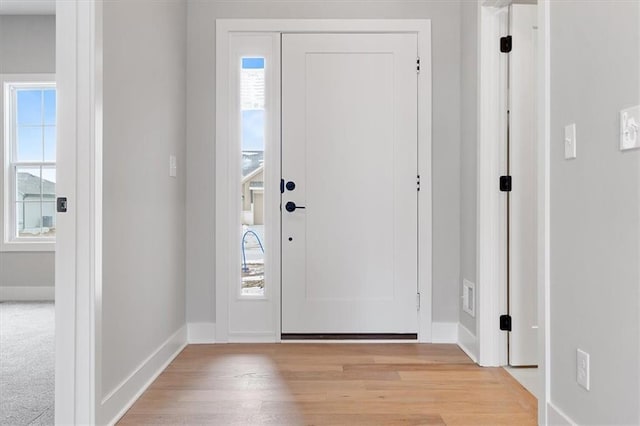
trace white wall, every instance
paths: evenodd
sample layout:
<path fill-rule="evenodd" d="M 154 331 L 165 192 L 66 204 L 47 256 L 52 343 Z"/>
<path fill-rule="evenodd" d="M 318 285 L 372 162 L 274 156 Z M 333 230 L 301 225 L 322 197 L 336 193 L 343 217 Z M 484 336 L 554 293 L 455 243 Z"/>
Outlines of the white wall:
<path fill-rule="evenodd" d="M 185 221 L 186 79 L 186 3 L 178 0 L 165 1 L 142 0 L 138 1 L 104 1 L 104 72 L 103 247 L 101 389 L 103 398 L 114 390 L 131 374 L 166 341 L 185 325 Z M 169 157 L 172 153 L 177 156 L 178 178 L 169 177 Z"/>
<path fill-rule="evenodd" d="M 551 402 L 579 424 L 640 424 L 640 419 L 640 297 L 640 150 L 625 152 L 619 150 L 619 109 L 640 104 L 640 3 L 636 1 L 611 1 L 604 2 L 550 2 L 551 36 L 551 212 L 551 313 Z M 587 392 L 576 384 L 576 347 L 591 355 L 591 390 Z M 563 128 L 569 123 L 577 123 L 577 160 L 565 161 L 563 157 Z"/>
<path fill-rule="evenodd" d="M 47 73 L 55 74 L 55 16 L 29 16 L 8 15 L 0 17 L 0 74 Z M 45 287 L 54 285 L 54 252 L 0 252 L 0 286 L 7 287 Z M 3 188 L 0 188 L 0 201 L 4 197 Z"/>
<path fill-rule="evenodd" d="M 274 0 L 229 2 L 223 1 L 190 0 L 188 4 L 188 107 L 187 238 L 187 316 L 189 322 L 215 322 L 214 278 L 215 274 L 214 227 L 215 173 L 214 169 L 215 99 L 215 18 L 427 18 L 432 20 L 433 66 L 433 239 L 433 321 L 458 322 L 460 262 L 460 62 L 460 1 L 423 1 L 399 0 L 362 2 L 358 1 Z"/>
<path fill-rule="evenodd" d="M 478 54 L 479 46 L 478 41 L 479 35 L 478 20 L 479 6 L 477 1 L 462 1 L 461 12 L 461 112 L 460 116 L 461 138 L 461 191 L 460 214 L 461 223 L 460 227 L 460 266 L 459 293 L 461 297 L 463 279 L 477 283 L 476 263 L 477 183 L 478 103 Z M 460 309 L 460 321 L 471 333 L 476 334 L 476 319 Z"/>

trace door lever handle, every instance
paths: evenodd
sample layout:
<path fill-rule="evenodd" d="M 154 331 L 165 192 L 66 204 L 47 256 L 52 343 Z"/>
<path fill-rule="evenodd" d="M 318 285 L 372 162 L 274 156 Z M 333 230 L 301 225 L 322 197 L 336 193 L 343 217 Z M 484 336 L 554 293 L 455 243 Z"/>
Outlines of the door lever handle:
<path fill-rule="evenodd" d="M 304 209 L 307 207 L 301 206 L 297 206 L 294 202 L 290 201 L 285 204 L 285 209 L 289 212 L 293 212 L 297 209 Z"/>

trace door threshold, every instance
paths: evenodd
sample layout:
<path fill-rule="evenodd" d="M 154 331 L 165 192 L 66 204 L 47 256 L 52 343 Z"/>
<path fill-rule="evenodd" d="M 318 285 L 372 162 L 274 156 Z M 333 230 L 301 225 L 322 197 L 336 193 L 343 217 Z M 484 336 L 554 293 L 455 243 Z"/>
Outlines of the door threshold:
<path fill-rule="evenodd" d="M 417 333 L 282 333 L 281 338 L 282 341 L 360 341 L 402 341 L 415 342 L 418 338 Z"/>

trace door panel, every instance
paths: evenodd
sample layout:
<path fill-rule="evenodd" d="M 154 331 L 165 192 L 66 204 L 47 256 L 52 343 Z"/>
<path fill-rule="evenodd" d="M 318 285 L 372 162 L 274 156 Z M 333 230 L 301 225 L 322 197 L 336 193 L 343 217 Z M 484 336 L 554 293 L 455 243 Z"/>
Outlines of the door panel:
<path fill-rule="evenodd" d="M 509 334 L 509 363 L 514 366 L 537 365 L 537 222 L 536 128 L 535 79 L 535 46 L 536 5 L 511 5 L 511 32 L 514 44 L 510 59 L 510 147 L 509 151 L 510 171 L 513 181 L 513 190 L 509 196 L 509 264 L 509 309 L 512 320 L 512 330 Z"/>
<path fill-rule="evenodd" d="M 282 227 L 282 333 L 417 333 L 416 295 L 417 291 L 417 81 L 415 65 L 417 46 L 416 34 L 285 34 L 282 41 L 282 172 L 284 181 L 295 181 L 295 190 L 283 192 Z M 288 201 L 306 207 L 290 212 L 283 208 Z"/>

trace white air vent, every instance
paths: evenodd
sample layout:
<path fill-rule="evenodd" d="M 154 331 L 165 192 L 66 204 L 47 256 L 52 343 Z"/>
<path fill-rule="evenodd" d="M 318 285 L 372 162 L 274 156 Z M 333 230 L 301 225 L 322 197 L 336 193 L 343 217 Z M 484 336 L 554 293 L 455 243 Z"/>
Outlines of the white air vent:
<path fill-rule="evenodd" d="M 475 317 L 475 296 L 476 298 L 475 284 L 471 282 L 464 278 L 463 283 L 462 307 L 464 312 L 468 313 L 470 316 Z"/>

